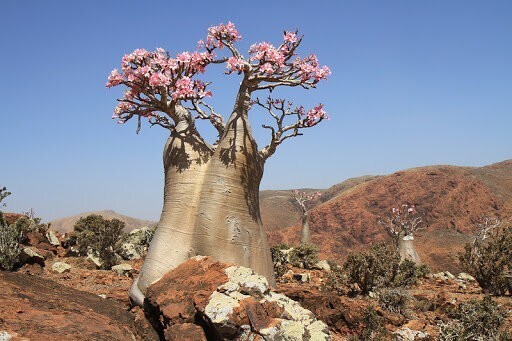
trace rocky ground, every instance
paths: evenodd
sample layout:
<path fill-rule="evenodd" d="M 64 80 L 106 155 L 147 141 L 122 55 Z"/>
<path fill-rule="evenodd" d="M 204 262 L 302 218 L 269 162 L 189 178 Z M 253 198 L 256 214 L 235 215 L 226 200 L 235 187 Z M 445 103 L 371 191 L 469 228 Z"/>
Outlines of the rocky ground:
<path fill-rule="evenodd" d="M 377 299 L 367 296 L 349 296 L 349 288 L 340 287 L 337 292 L 326 287 L 330 272 L 326 270 L 306 270 L 289 265 L 274 291 L 270 292 L 261 279 L 248 272 L 242 280 L 239 273 L 228 270 L 231 265 L 212 262 L 209 258 L 191 260 L 169 274 L 149 289 L 149 313 L 146 317 L 139 308 L 131 309 L 128 294 L 129 285 L 143 263 L 141 259 L 126 261 L 132 270 L 98 270 L 92 261 L 86 258 L 69 256 L 64 248 L 43 241 L 32 236 L 31 241 L 40 240 L 32 249 L 44 259 L 33 258 L 15 272 L 0 272 L 0 340 L 28 340 L 156 340 L 160 339 L 179 340 L 214 340 L 223 338 L 244 340 L 279 339 L 279 333 L 290 333 L 292 339 L 328 340 L 324 332 L 328 332 L 333 340 L 345 340 L 364 331 L 366 327 L 361 317 L 367 306 L 373 306 L 386 331 L 393 332 L 397 340 L 414 340 L 411 335 L 433 340 L 438 339 L 439 323 L 448 320 L 448 312 L 459 303 L 485 297 L 477 282 L 445 274 L 439 274 L 421 279 L 420 283 L 406 290 L 409 298 L 403 311 L 391 312 L 379 306 Z M 496 301 L 508 310 L 512 312 L 512 300 L 508 297 L 496 297 Z M 504 327 L 512 331 L 512 314 L 509 314 Z M 300 303 L 302 308 L 296 306 L 285 297 Z M 71 266 L 62 268 L 62 262 Z M 245 329 L 245 335 L 236 333 Z"/>

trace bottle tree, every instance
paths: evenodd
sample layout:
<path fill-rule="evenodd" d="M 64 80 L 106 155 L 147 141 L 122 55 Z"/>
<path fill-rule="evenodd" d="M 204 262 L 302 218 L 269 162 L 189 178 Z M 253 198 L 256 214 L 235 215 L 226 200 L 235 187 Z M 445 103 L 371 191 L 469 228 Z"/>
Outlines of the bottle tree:
<path fill-rule="evenodd" d="M 311 243 L 311 238 L 308 220 L 308 202 L 312 201 L 321 196 L 321 192 L 315 192 L 309 194 L 303 191 L 295 190 L 291 193 L 293 198 L 300 208 L 302 225 L 301 230 L 301 235 L 300 242 L 303 244 Z"/>
<path fill-rule="evenodd" d="M 138 49 L 122 58 L 121 69 L 111 71 L 106 87 L 122 86 L 127 87 L 123 97 L 119 99 L 113 116 L 120 124 L 136 118 L 139 130 L 143 119 L 168 130 L 170 134 L 164 149 L 163 158 L 165 176 L 164 201 L 161 218 L 138 278 L 134 281 L 130 294 L 135 303 L 142 304 L 145 289 L 167 272 L 194 255 L 208 255 L 222 261 L 246 266 L 267 277 L 271 285 L 275 284 L 273 269 L 267 238 L 262 225 L 259 208 L 259 188 L 265 162 L 285 140 L 300 135 L 303 129 L 313 127 L 327 118 L 322 103 L 308 110 L 285 100 L 269 97 L 262 101 L 254 95 L 263 91 L 270 92 L 279 87 L 313 88 L 330 74 L 328 66 L 320 66 L 315 54 L 300 58 L 295 52 L 303 40 L 296 32 L 284 32 L 283 42 L 277 47 L 265 41 L 251 46 L 246 57 L 241 54 L 235 45 L 242 38 L 233 23 L 209 27 L 206 40 L 200 41 L 197 51 L 179 53 L 173 58 L 169 52 L 159 48 L 152 52 L 142 49 Z M 204 100 L 212 95 L 207 83 L 196 78 L 212 64 L 225 64 L 225 74 L 238 74 L 242 77 L 231 113 L 223 116 Z M 250 108 L 261 108 L 271 116 L 272 125 L 262 125 L 271 133 L 268 144 L 258 149 L 249 121 Z M 196 120 L 206 120 L 216 129 L 219 138 L 213 143 L 207 142 L 196 129 Z"/>

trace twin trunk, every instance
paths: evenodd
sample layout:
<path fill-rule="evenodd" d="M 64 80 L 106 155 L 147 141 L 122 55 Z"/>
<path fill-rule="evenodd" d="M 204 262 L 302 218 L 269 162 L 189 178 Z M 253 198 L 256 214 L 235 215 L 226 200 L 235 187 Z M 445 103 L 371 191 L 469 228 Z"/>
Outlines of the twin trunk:
<path fill-rule="evenodd" d="M 132 288 L 131 294 L 136 302 L 134 290 L 144 293 L 147 287 L 158 280 L 166 273 L 191 257 L 198 255 L 207 255 L 224 262 L 237 264 L 251 268 L 256 272 L 266 277 L 271 285 L 275 285 L 272 262 L 265 232 L 261 220 L 259 209 L 259 186 L 263 173 L 264 160 L 258 155 L 256 143 L 252 137 L 246 115 L 233 115 L 216 149 L 212 152 L 193 129 L 186 134 L 181 134 L 177 131 L 173 132 L 167 142 L 164 152 L 165 181 L 163 210 L 157 229 L 139 276 Z"/>

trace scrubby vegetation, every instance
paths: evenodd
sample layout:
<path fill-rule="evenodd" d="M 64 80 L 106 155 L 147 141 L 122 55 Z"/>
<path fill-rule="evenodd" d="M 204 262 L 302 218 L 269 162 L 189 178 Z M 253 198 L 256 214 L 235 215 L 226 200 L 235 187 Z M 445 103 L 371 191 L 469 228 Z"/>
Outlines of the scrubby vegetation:
<path fill-rule="evenodd" d="M 384 309 L 392 313 L 405 314 L 406 310 L 406 306 L 411 298 L 407 291 L 402 288 L 385 288 L 379 291 L 378 298 L 379 305 Z"/>
<path fill-rule="evenodd" d="M 125 223 L 117 219 L 107 220 L 100 215 L 88 215 L 90 216 L 80 218 L 74 226 L 74 232 L 79 251 L 81 255 L 91 254 L 99 258 L 102 263 L 102 268 L 108 269 L 118 263 L 119 254 Z"/>
<path fill-rule="evenodd" d="M 306 269 L 312 269 L 315 264 L 319 261 L 318 256 L 318 246 L 311 244 L 300 244 L 292 249 L 289 256 L 290 263 L 294 266 Z"/>
<path fill-rule="evenodd" d="M 508 313 L 494 301 L 490 296 L 486 296 L 483 300 L 477 301 L 473 300 L 469 302 L 459 304 L 449 315 L 453 320 L 447 323 L 440 324 L 440 340 L 446 341 L 485 340 L 512 340 L 512 334 L 501 331 L 499 331 Z"/>
<path fill-rule="evenodd" d="M 404 262 L 400 262 L 400 256 L 395 247 L 382 243 L 376 243 L 369 251 L 350 254 L 347 259 L 343 267 L 345 273 L 349 284 L 356 284 L 361 294 L 366 294 L 376 289 L 388 287 L 396 287 L 405 286 L 413 284 L 421 277 L 428 273 L 428 268 L 424 266 L 417 266 L 414 262 L 405 260 Z"/>
<path fill-rule="evenodd" d="M 0 212 L 0 269 L 8 270 L 12 270 L 19 259 L 20 251 L 21 253 L 20 242 L 23 234 L 16 224 L 8 225 L 4 218 L 2 210 Z M 4 207 L 6 205 L 2 201 L 11 194 L 5 187 L 0 188 L 0 207 Z"/>
<path fill-rule="evenodd" d="M 307 269 L 312 269 L 318 262 L 318 246 L 311 244 L 300 244 L 294 247 L 286 244 L 281 243 L 276 245 L 271 248 L 271 253 L 275 274 L 277 278 L 281 277 L 285 272 L 288 266 L 292 266 Z"/>
<path fill-rule="evenodd" d="M 364 309 L 361 319 L 364 326 L 361 333 L 358 335 L 354 335 L 349 339 L 352 341 L 359 341 L 380 340 L 384 340 L 388 339 L 389 335 L 384 326 L 383 318 L 377 312 L 374 307 L 369 305 Z"/>
<path fill-rule="evenodd" d="M 479 230 L 472 243 L 466 244 L 464 252 L 460 254 L 459 258 L 462 265 L 468 273 L 475 277 L 481 287 L 490 293 L 497 295 L 503 295 L 507 294 L 512 295 L 512 226 L 511 222 L 504 224 L 497 219 L 488 218 L 484 218 L 483 222 L 479 224 Z"/>

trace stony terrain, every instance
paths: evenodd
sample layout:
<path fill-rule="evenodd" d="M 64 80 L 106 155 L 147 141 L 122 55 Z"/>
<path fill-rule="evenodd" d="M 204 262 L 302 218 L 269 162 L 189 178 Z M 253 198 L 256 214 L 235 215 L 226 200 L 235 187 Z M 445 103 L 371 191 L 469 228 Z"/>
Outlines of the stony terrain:
<path fill-rule="evenodd" d="M 458 303 L 485 297 L 477 283 L 459 274 L 456 252 L 472 236 L 474 223 L 483 215 L 509 217 L 512 210 L 512 160 L 490 166 L 478 168 L 442 166 L 416 168 L 381 177 L 364 177 L 350 180 L 324 191 L 310 212 L 314 243 L 320 247 L 321 259 L 343 260 L 349 250 L 363 249 L 373 242 L 390 238 L 376 221 L 385 215 L 388 209 L 401 202 L 414 203 L 425 217 L 426 227 L 417 234 L 417 247 L 423 259 L 438 273 L 421 279 L 417 284 L 405 289 L 409 298 L 403 311 L 394 313 L 381 307 L 376 296 L 359 296 L 350 294 L 351 288 L 340 285 L 335 291 L 329 285 L 332 274 L 327 268 L 308 270 L 288 265 L 273 292 L 266 287 L 263 280 L 249 271 L 230 270 L 232 265 L 214 262 L 208 258 L 193 259 L 168 274 L 150 289 L 146 316 L 140 308 L 131 308 L 127 291 L 142 264 L 142 259 L 123 260 L 126 266 L 115 270 L 99 270 L 91 259 L 75 256 L 60 233 L 46 234 L 35 231 L 28 234 L 24 252 L 25 264 L 14 272 L 0 272 L 0 340 L 207 340 L 236 335 L 241 340 L 272 339 L 272 335 L 299 335 L 307 341 L 313 335 L 325 335 L 324 322 L 328 328 L 329 337 L 319 336 L 315 339 L 345 340 L 364 331 L 363 313 L 368 306 L 373 307 L 384 328 L 399 340 L 411 340 L 411 335 L 433 340 L 438 339 L 439 324 L 449 320 L 449 314 Z M 289 191 L 263 191 L 261 195 L 263 216 L 273 243 L 282 242 L 296 243 L 298 238 L 298 213 L 290 200 Z M 512 300 L 507 296 L 493 298 L 508 311 L 512 311 Z M 301 308 L 283 297 L 280 303 L 271 303 L 280 293 L 301 304 Z M 505 319 L 505 329 L 512 331 L 512 313 Z M 10 214 L 5 217 L 11 223 L 20 216 Z M 308 326 L 300 326 L 297 321 L 308 321 Z"/>

